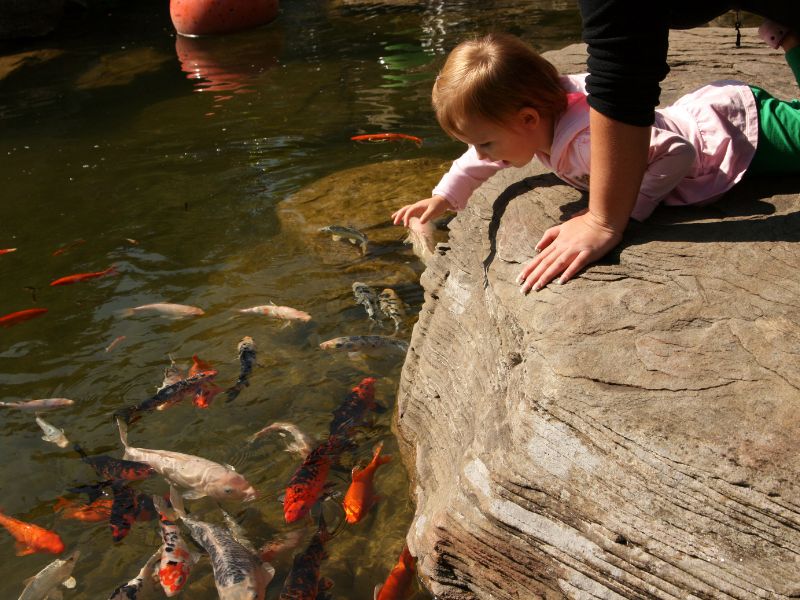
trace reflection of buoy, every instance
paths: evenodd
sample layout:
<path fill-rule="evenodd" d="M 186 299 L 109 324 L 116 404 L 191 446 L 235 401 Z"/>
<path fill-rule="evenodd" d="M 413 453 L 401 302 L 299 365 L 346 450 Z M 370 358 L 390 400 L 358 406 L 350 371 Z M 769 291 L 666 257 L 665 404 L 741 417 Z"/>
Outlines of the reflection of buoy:
<path fill-rule="evenodd" d="M 179 34 L 189 36 L 229 33 L 259 26 L 271 22 L 278 14 L 278 0 L 170 0 L 170 13 L 173 24 Z"/>

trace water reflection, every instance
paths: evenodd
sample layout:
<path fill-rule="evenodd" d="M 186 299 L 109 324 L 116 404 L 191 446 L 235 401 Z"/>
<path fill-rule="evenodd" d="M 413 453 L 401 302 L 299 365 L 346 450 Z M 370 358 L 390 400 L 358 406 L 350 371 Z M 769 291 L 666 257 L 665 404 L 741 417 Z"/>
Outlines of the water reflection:
<path fill-rule="evenodd" d="M 187 78 L 195 82 L 194 87 L 197 92 L 218 92 L 217 100 L 229 99 L 231 94 L 241 94 L 255 91 L 256 83 L 263 74 L 279 65 L 279 57 L 283 49 L 284 41 L 283 29 L 277 27 L 271 27 L 234 35 L 191 38 L 180 35 L 176 36 L 175 50 L 183 71 Z"/>

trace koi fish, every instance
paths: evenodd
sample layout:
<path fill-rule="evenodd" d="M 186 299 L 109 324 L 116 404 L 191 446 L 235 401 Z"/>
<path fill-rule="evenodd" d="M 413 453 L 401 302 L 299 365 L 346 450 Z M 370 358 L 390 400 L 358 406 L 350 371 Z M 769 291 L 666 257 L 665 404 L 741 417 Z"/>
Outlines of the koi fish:
<path fill-rule="evenodd" d="M 320 594 L 331 587 L 332 583 L 329 579 L 321 579 L 320 574 L 321 562 L 329 556 L 323 546 L 334 536 L 326 527 L 323 515 L 320 515 L 318 528 L 308 546 L 305 550 L 294 557 L 291 570 L 286 579 L 278 600 L 316 600 Z"/>
<path fill-rule="evenodd" d="M 45 308 L 33 308 L 14 312 L 0 317 L 0 327 L 9 327 L 14 325 L 34 318 L 42 315 L 49 310 Z"/>
<path fill-rule="evenodd" d="M 85 243 L 85 240 L 81 239 L 78 239 L 74 241 L 66 244 L 56 250 L 52 254 L 52 256 L 57 256 L 63 254 L 72 249 L 76 247 Z"/>
<path fill-rule="evenodd" d="M 288 433 L 292 436 L 294 441 L 287 445 L 286 451 L 296 453 L 300 455 L 304 458 L 311 452 L 314 442 L 310 437 L 299 429 L 295 424 L 286 422 L 276 422 L 265 427 L 249 437 L 247 441 L 251 443 L 267 433 L 274 431 L 284 431 Z"/>
<path fill-rule="evenodd" d="M 368 237 L 362 232 L 354 228 L 340 225 L 331 225 L 319 229 L 319 233 L 326 233 L 332 236 L 333 241 L 345 240 L 354 245 L 359 245 L 362 251 L 362 254 L 366 254 L 368 249 Z"/>
<path fill-rule="evenodd" d="M 376 323 L 380 324 L 382 318 L 382 314 L 379 305 L 379 301 L 377 293 L 375 289 L 361 282 L 353 282 L 352 287 L 356 303 L 363 305 L 368 315 L 369 319 Z"/>
<path fill-rule="evenodd" d="M 40 439 L 55 444 L 63 449 L 68 446 L 69 442 L 63 431 L 48 423 L 43 419 L 38 416 L 34 419 L 45 435 Z"/>
<path fill-rule="evenodd" d="M 108 269 L 97 272 L 75 274 L 59 278 L 53 281 L 48 285 L 53 286 L 67 285 L 87 280 L 98 278 L 117 273 L 116 267 L 112 265 Z"/>
<path fill-rule="evenodd" d="M 390 288 L 386 288 L 379 294 L 379 304 L 381 311 L 391 319 L 395 325 L 395 334 L 399 331 L 402 326 L 405 315 L 405 306 L 403 302 L 394 290 Z"/>
<path fill-rule="evenodd" d="M 207 409 L 215 396 L 225 390 L 213 383 L 203 383 L 195 393 L 193 399 L 193 404 L 199 408 Z M 203 371 L 209 371 L 214 370 L 210 363 L 201 360 L 196 354 L 192 356 L 193 364 L 188 371 L 189 378 Z"/>
<path fill-rule="evenodd" d="M 374 600 L 405 600 L 410 595 L 411 587 L 415 574 L 415 560 L 411 555 L 406 544 L 405 544 L 397 562 L 383 584 L 379 584 L 375 587 L 374 596 Z"/>
<path fill-rule="evenodd" d="M 255 548 L 247 537 L 243 528 L 233 517 L 220 506 L 220 512 L 222 513 L 223 519 L 230 533 L 235 540 L 253 554 L 258 554 Z"/>
<path fill-rule="evenodd" d="M 110 498 L 99 498 L 89 504 L 83 504 L 60 497 L 57 501 L 53 508 L 54 512 L 59 512 L 62 518 L 77 520 L 84 522 L 101 522 L 109 519 L 111 515 L 113 500 Z"/>
<path fill-rule="evenodd" d="M 75 578 L 71 576 L 76 562 L 80 555 L 80 551 L 76 550 L 64 559 L 57 559 L 46 566 L 35 575 L 24 582 L 27 584 L 18 600 L 44 600 L 60 598 L 62 593 L 57 588 L 60 584 L 69 589 L 75 588 L 76 584 Z"/>
<path fill-rule="evenodd" d="M 385 409 L 374 400 L 374 386 L 376 379 L 372 377 L 365 377 L 357 386 L 353 387 L 341 404 L 334 411 L 330 426 L 330 436 L 349 436 L 353 428 L 363 425 L 367 411 L 381 412 Z"/>
<path fill-rule="evenodd" d="M 88 456 L 84 450 L 77 443 L 72 446 L 80 456 L 82 461 L 92 467 L 99 476 L 106 481 L 113 480 L 118 480 L 135 481 L 147 479 L 153 476 L 156 472 L 152 467 L 142 462 L 119 459 L 104 455 Z"/>
<path fill-rule="evenodd" d="M 357 142 L 367 142 L 378 143 L 390 141 L 400 141 L 404 140 L 411 141 L 421 148 L 423 141 L 421 138 L 415 136 L 399 133 L 377 133 L 375 134 L 369 134 L 353 136 L 350 139 Z"/>
<path fill-rule="evenodd" d="M 151 520 L 155 517 L 155 509 L 149 496 L 135 492 L 125 481 L 117 480 L 112 483 L 113 498 L 109 523 L 114 541 L 118 542 L 127 536 L 135 522 Z"/>
<path fill-rule="evenodd" d="M 233 401 L 245 387 L 249 386 L 249 382 L 248 378 L 251 373 L 256 360 L 256 348 L 254 340 L 249 336 L 245 336 L 240 342 L 237 347 L 240 364 L 240 373 L 239 377 L 234 385 L 226 391 L 227 398 L 227 402 Z"/>
<path fill-rule="evenodd" d="M 160 517 L 160 531 L 163 544 L 158 571 L 159 580 L 166 596 L 172 597 L 179 593 L 187 583 L 194 560 L 186 543 L 181 536 L 177 522 L 159 509 L 160 504 L 154 502 L 154 506 Z"/>
<path fill-rule="evenodd" d="M 286 523 L 293 523 L 307 515 L 323 493 L 330 468 L 346 446 L 346 442 L 338 438 L 331 438 L 317 445 L 308 455 L 292 476 L 287 486 L 284 498 L 284 515 Z"/>
<path fill-rule="evenodd" d="M 387 350 L 398 351 L 406 354 L 408 347 L 408 343 L 402 340 L 387 336 L 373 335 L 365 335 L 363 336 L 346 336 L 334 338 L 321 343 L 319 347 L 324 350 L 343 350 L 349 352 L 369 352 L 374 351 L 379 352 Z"/>
<path fill-rule="evenodd" d="M 121 335 L 117 337 L 105 348 L 105 352 L 108 353 L 112 350 L 118 345 L 125 340 L 126 340 L 126 336 L 122 335 Z"/>
<path fill-rule="evenodd" d="M 375 503 L 379 501 L 380 497 L 375 495 L 373 479 L 375 472 L 379 466 L 392 460 L 392 456 L 379 456 L 383 445 L 381 442 L 375 448 L 371 462 L 364 469 L 352 468 L 352 482 L 345 495 L 343 502 L 346 520 L 350 524 L 358 523 L 366 514 Z"/>
<path fill-rule="evenodd" d="M 278 306 L 274 304 L 269 304 L 242 309 L 238 309 L 238 313 L 249 314 L 258 314 L 287 321 L 296 321 L 307 322 L 311 320 L 311 315 L 303 311 L 287 306 Z"/>
<path fill-rule="evenodd" d="M 29 410 L 38 411 L 59 408 L 74 404 L 73 400 L 65 398 L 49 398 L 47 399 L 36 399 L 27 401 L 13 402 L 0 402 L 0 407 L 7 408 L 15 408 L 21 410 Z"/>
<path fill-rule="evenodd" d="M 162 450 L 136 448 L 128 445 L 126 425 L 119 419 L 117 420 L 122 444 L 124 448 L 124 458 L 138 461 L 147 464 L 174 485 L 191 490 L 185 497 L 192 499 L 208 496 L 220 500 L 232 500 L 249 501 L 255 498 L 256 492 L 244 477 L 234 471 L 232 467 L 224 466 L 197 456 Z"/>
<path fill-rule="evenodd" d="M 115 589 L 108 600 L 143 600 L 153 587 L 153 576 L 156 564 L 160 559 L 162 551 L 160 547 L 147 561 L 143 567 L 136 576 L 127 583 Z"/>
<path fill-rule="evenodd" d="M 16 540 L 16 556 L 23 556 L 39 552 L 46 552 L 54 554 L 59 554 L 64 551 L 65 547 L 63 542 L 58 534 L 34 524 L 21 521 L 0 512 L 0 523 Z"/>
<path fill-rule="evenodd" d="M 115 412 L 115 416 L 122 418 L 128 425 L 140 418 L 141 413 L 165 409 L 180 401 L 185 395 L 193 394 L 199 390 L 201 385 L 213 379 L 217 374 L 217 370 L 201 371 L 194 375 L 162 387 L 154 395 L 134 406 L 126 407 Z"/>
<path fill-rule="evenodd" d="M 0 255 L 2 255 L 14 252 L 18 249 L 16 248 L 6 248 L 4 249 L 0 249 Z"/>
<path fill-rule="evenodd" d="M 125 317 L 129 317 L 142 312 L 154 312 L 167 317 L 176 318 L 181 318 L 189 316 L 200 316 L 205 314 L 202 309 L 192 306 L 168 303 L 153 303 L 125 309 L 121 312 L 121 316 Z"/>
<path fill-rule="evenodd" d="M 263 600 L 266 588 L 274 575 L 274 568 L 267 563 L 263 563 L 258 557 L 236 541 L 228 530 L 220 526 L 193 519 L 187 516 L 180 496 L 175 489 L 171 488 L 170 498 L 174 509 L 168 509 L 163 498 L 154 497 L 153 501 L 161 512 L 166 513 L 171 520 L 181 519 L 195 541 L 206 550 L 211 561 L 214 579 L 220 600 Z"/>

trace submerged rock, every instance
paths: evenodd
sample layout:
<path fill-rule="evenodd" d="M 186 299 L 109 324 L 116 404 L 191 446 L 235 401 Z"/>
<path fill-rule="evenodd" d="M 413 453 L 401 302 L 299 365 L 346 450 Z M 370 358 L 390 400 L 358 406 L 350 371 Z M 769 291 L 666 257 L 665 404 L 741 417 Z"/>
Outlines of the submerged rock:
<path fill-rule="evenodd" d="M 401 377 L 395 426 L 412 479 L 417 512 L 407 537 L 425 585 L 440 599 L 619 598 L 785 598 L 800 595 L 800 452 L 800 207 L 800 178 L 750 180 L 705 209 L 660 208 L 645 224 L 631 226 L 621 247 L 568 283 L 522 297 L 514 280 L 544 230 L 585 205 L 585 197 L 552 175 L 534 169 L 502 171 L 475 193 L 468 208 L 450 223 L 450 251 L 435 254 L 421 278 L 426 294 Z M 732 29 L 700 29 L 671 33 L 671 73 L 664 85 L 663 103 L 706 82 L 733 76 L 762 86 L 779 97 L 792 98 L 798 92 L 782 56 L 763 45 L 752 30 L 743 30 L 742 48 L 736 51 Z M 574 46 L 547 56 L 564 72 L 580 72 L 585 66 L 585 47 Z"/>

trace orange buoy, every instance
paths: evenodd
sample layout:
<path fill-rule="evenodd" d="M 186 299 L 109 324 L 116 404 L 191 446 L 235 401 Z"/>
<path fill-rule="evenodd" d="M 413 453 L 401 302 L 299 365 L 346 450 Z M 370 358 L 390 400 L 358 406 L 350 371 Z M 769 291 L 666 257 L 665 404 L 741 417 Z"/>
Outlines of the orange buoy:
<path fill-rule="evenodd" d="M 170 13 L 173 24 L 179 34 L 187 36 L 195 36 L 228 33 L 244 30 L 266 24 L 274 20 L 278 13 L 278 0 L 170 0 Z"/>

